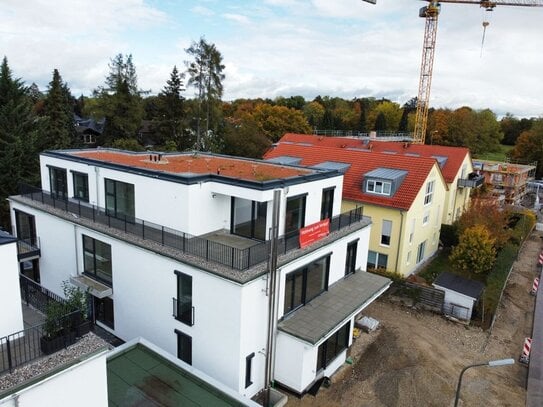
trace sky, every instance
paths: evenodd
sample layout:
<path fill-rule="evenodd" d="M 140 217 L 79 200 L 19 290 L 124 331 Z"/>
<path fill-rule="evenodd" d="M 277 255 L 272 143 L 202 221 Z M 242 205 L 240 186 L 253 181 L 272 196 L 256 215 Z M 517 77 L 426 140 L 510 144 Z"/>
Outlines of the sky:
<path fill-rule="evenodd" d="M 164 86 L 175 64 L 182 71 L 189 57 L 184 50 L 202 36 L 222 53 L 225 67 L 224 100 L 301 95 L 310 101 L 319 94 L 349 99 L 360 97 L 386 98 L 401 104 L 417 95 L 425 20 L 418 17 L 419 10 L 427 2 L 416 0 L 378 0 L 376 5 L 358 0 L 84 0 L 0 0 L 0 53 L 6 56 L 13 73 L 28 85 L 34 82 L 45 91 L 56 67 L 75 96 L 91 94 L 92 90 L 104 84 L 110 59 L 120 53 L 133 55 L 140 87 L 156 95 Z M 491 108 L 499 117 L 509 112 L 518 117 L 543 117 L 543 7 L 517 7 L 499 6 L 489 13 L 475 4 L 441 4 L 430 103 L 430 107 L 455 109 L 464 105 L 479 109 Z M 483 21 L 489 22 L 482 47 Z M 543 4 L 543 0 L 522 0 L 521 2 Z M 184 94 L 192 98 L 195 91 L 190 88 Z"/>

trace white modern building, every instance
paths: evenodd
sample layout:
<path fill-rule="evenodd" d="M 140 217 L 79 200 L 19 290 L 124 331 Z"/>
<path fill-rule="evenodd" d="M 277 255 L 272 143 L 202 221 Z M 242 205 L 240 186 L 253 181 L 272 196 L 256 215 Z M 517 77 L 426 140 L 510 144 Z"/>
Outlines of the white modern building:
<path fill-rule="evenodd" d="M 322 377 L 331 375 L 345 360 L 356 315 L 389 287 L 390 280 L 365 272 L 371 221 L 356 210 L 340 215 L 343 174 L 335 169 L 311 169 L 208 154 L 155 154 L 100 149 L 51 151 L 40 154 L 42 189 L 28 189 L 10 199 L 13 228 L 22 240 L 40 245 L 31 253 L 39 258 L 21 264 L 21 271 L 40 280 L 42 285 L 61 296 L 61 283 L 67 280 L 90 291 L 95 322 L 126 341 L 141 336 L 244 396 L 252 397 L 265 387 L 265 368 L 267 357 L 270 362 L 267 379 L 302 394 Z M 277 230 L 277 262 L 269 261 L 272 230 Z M 272 315 L 271 336 L 268 341 L 268 315 Z M 270 279 L 269 264 L 275 264 L 274 277 Z"/>
<path fill-rule="evenodd" d="M 11 235 L 4 231 L 0 230 L 0 307 L 2 310 L 2 315 L 0 318 L 0 345 L 2 338 L 24 329 L 21 305 L 21 296 L 19 286 L 18 268 L 17 259 L 17 239 Z"/>

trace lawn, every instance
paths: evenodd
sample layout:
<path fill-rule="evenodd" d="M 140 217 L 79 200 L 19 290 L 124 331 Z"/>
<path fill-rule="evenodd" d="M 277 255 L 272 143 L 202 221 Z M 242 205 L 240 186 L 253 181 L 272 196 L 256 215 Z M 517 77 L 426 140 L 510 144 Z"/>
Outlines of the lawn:
<path fill-rule="evenodd" d="M 500 145 L 500 151 L 496 152 L 490 152 L 479 154 L 474 158 L 477 158 L 486 160 L 501 161 L 505 161 L 507 153 L 512 150 L 514 146 L 504 145 Z"/>

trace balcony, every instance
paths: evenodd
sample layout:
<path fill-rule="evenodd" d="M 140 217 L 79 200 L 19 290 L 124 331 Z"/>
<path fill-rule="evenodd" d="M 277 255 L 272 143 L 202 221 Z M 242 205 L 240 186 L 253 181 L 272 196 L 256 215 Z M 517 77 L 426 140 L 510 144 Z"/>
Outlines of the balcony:
<path fill-rule="evenodd" d="M 243 271 L 267 261 L 270 251 L 270 241 L 260 242 L 227 234 L 230 238 L 219 238 L 220 232 L 216 232 L 201 236 L 196 236 L 147 221 L 136 218 L 118 218 L 107 213 L 105 209 L 75 200 L 57 199 L 49 193 L 38 188 L 22 185 L 20 192 L 21 196 L 35 201 L 47 206 L 70 213 L 74 220 L 81 218 L 130 234 L 140 239 L 150 241 L 181 252 L 237 270 Z M 330 234 L 338 231 L 364 222 L 369 224 L 370 220 L 364 216 L 361 207 L 339 215 L 330 220 Z M 278 244 L 278 256 L 300 248 L 298 233 L 287 236 L 280 236 Z"/>
<path fill-rule="evenodd" d="M 467 179 L 465 178 L 459 178 L 457 184 L 458 188 L 477 188 L 481 187 L 484 183 L 485 179 L 483 175 L 480 175 L 474 172 L 469 174 Z"/>
<path fill-rule="evenodd" d="M 19 262 L 21 262 L 35 259 L 40 257 L 41 253 L 40 251 L 39 238 L 36 237 L 28 239 L 17 239 L 17 246 L 18 258 Z"/>

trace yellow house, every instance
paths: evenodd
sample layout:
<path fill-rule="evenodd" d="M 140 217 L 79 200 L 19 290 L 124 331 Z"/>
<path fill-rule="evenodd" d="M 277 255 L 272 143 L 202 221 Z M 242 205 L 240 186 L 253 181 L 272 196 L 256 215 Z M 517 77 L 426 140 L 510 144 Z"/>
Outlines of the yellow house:
<path fill-rule="evenodd" d="M 280 163 L 282 158 L 287 162 L 315 168 L 336 168 L 344 173 L 342 211 L 362 206 L 364 215 L 372 218 L 367 268 L 382 268 L 406 276 L 412 273 L 437 251 L 439 238 L 448 187 L 436 158 L 418 157 L 395 153 L 375 152 L 349 147 L 327 147 L 310 143 L 308 137 L 319 138 L 314 136 L 305 136 L 304 142 L 283 142 L 282 138 L 264 157 Z"/>

